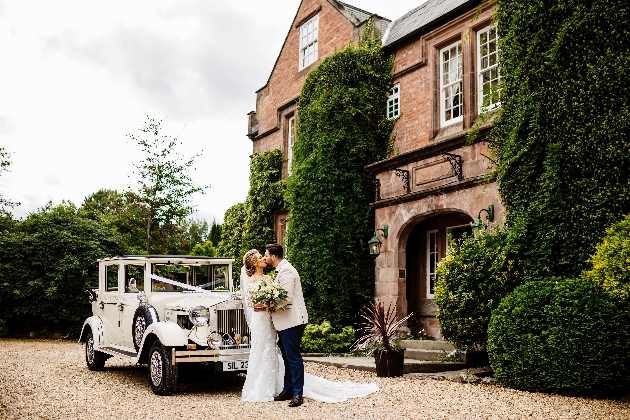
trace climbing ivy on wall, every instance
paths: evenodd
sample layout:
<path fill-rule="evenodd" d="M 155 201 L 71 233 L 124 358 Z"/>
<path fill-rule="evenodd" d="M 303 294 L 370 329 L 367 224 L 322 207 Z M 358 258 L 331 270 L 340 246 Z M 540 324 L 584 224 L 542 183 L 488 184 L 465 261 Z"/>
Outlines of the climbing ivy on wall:
<path fill-rule="evenodd" d="M 587 261 L 604 235 L 606 227 L 619 220 L 630 211 L 630 82 L 628 71 L 630 64 L 630 51 L 627 46 L 630 33 L 630 10 L 625 2 L 589 1 L 498 0 L 498 27 L 501 40 L 501 69 L 503 77 L 502 112 L 494 127 L 492 148 L 498 160 L 497 174 L 501 195 L 508 212 L 507 223 L 520 234 L 520 246 L 530 276 L 545 275 L 577 276 L 587 265 Z"/>
<path fill-rule="evenodd" d="M 274 227 L 274 212 L 285 208 L 284 196 L 286 189 L 286 183 L 282 179 L 283 154 L 281 150 L 275 149 L 253 155 L 250 164 L 250 188 L 245 203 L 237 204 L 226 211 L 217 255 L 236 259 L 233 266 L 234 279 L 239 279 L 243 254 L 250 249 L 256 249 L 263 251 L 266 244 L 275 242 Z"/>
<path fill-rule="evenodd" d="M 352 45 L 327 57 L 307 78 L 298 101 L 299 110 L 293 174 L 288 178 L 287 199 L 290 209 L 287 233 L 290 260 L 300 274 L 310 321 L 317 323 L 328 320 L 335 326 L 351 324 L 359 308 L 374 297 L 373 261 L 367 252 L 367 243 L 373 233 L 373 219 L 369 204 L 374 198 L 373 177 L 363 167 L 385 157 L 393 122 L 386 118 L 386 101 L 393 82 L 393 59 L 383 55 L 380 44 L 365 37 L 358 46 Z"/>

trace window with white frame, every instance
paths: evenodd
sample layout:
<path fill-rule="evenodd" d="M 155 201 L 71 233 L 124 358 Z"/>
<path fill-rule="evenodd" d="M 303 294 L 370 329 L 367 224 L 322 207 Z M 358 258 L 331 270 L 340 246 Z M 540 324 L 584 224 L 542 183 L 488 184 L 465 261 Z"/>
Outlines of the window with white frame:
<path fill-rule="evenodd" d="M 287 148 L 287 174 L 291 174 L 293 158 L 293 151 L 295 140 L 296 133 L 295 130 L 295 116 L 288 118 L 288 125 Z"/>
<path fill-rule="evenodd" d="M 437 277 L 436 270 L 439 259 L 437 238 L 438 232 L 437 230 L 432 230 L 427 232 L 427 254 L 426 277 L 426 289 L 427 299 L 434 299 L 435 287 Z"/>
<path fill-rule="evenodd" d="M 390 95 L 387 102 L 387 117 L 390 119 L 394 119 L 400 116 L 400 83 L 394 85 L 390 92 Z"/>
<path fill-rule="evenodd" d="M 441 124 L 442 126 L 462 121 L 462 114 L 463 110 L 462 101 L 462 43 L 459 41 L 440 50 L 440 102 Z"/>
<path fill-rule="evenodd" d="M 299 68 L 302 70 L 317 60 L 318 56 L 318 15 L 316 15 L 310 19 L 300 27 L 300 63 Z"/>
<path fill-rule="evenodd" d="M 493 109 L 500 106 L 499 97 L 499 88 L 500 74 L 498 66 L 498 57 L 499 51 L 497 31 L 496 26 L 491 26 L 482 30 L 477 33 L 477 47 L 478 55 L 477 59 L 478 65 L 478 105 L 480 110 L 484 109 L 486 110 Z"/>

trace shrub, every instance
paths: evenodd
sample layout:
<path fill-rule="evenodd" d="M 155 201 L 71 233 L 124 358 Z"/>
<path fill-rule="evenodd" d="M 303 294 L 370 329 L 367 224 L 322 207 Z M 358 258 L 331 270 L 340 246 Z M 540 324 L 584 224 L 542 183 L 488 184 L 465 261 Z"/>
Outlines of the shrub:
<path fill-rule="evenodd" d="M 125 254 L 126 250 L 121 236 L 111 227 L 85 217 L 72 204 L 64 204 L 54 207 L 50 204 L 17 223 L 14 231 L 0 234 L 0 320 L 5 320 L 5 327 L 9 329 L 23 328 L 36 330 L 49 329 L 56 323 L 67 326 L 71 335 L 77 335 L 85 319 L 91 315 L 91 307 L 84 293 L 86 286 L 98 286 L 98 259 Z"/>
<path fill-rule="evenodd" d="M 518 259 L 511 250 L 507 231 L 499 227 L 491 231 L 475 233 L 475 235 L 453 243 L 449 248 L 448 255 L 438 263 L 435 297 L 438 308 L 438 317 L 443 337 L 452 342 L 458 349 L 467 349 L 484 348 L 487 343 L 487 329 L 492 311 L 498 306 L 502 298 L 523 282 Z"/>
<path fill-rule="evenodd" d="M 630 214 L 620 222 L 613 225 L 606 231 L 606 235 L 601 243 L 597 246 L 595 255 L 591 257 L 590 261 L 593 265 L 592 269 L 583 275 L 598 284 L 608 291 L 613 298 L 625 301 L 630 300 Z"/>
<path fill-rule="evenodd" d="M 350 326 L 343 327 L 340 333 L 334 333 L 330 321 L 323 321 L 320 325 L 314 324 L 309 324 L 306 326 L 301 345 L 301 351 L 317 353 L 322 352 L 330 353 L 335 352 L 346 352 L 354 341 L 355 335 L 355 330 Z"/>
<path fill-rule="evenodd" d="M 493 312 L 488 331 L 488 355 L 496 378 L 511 387 L 531 391 L 562 392 L 599 392 L 628 389 L 630 385 L 630 318 L 628 311 L 610 299 L 603 289 L 587 279 L 562 280 L 557 277 L 521 285 L 502 300 L 498 308 Z"/>

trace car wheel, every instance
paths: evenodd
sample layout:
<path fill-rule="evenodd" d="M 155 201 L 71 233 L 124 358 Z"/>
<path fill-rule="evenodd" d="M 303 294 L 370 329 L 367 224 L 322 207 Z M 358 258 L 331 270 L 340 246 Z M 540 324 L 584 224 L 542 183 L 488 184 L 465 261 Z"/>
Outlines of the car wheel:
<path fill-rule="evenodd" d="M 137 308 L 133 317 L 132 330 L 133 341 L 136 351 L 140 351 L 140 346 L 146 330 L 152 323 L 159 322 L 159 318 L 154 307 L 146 305 L 144 305 Z"/>
<path fill-rule="evenodd" d="M 171 364 L 171 359 L 170 348 L 165 346 L 158 340 L 152 344 L 149 354 L 148 367 L 148 378 L 152 389 L 155 394 L 164 396 L 172 394 L 176 389 L 177 384 L 178 370 L 177 366 Z"/>
<path fill-rule="evenodd" d="M 108 355 L 94 349 L 94 340 L 93 333 L 90 331 L 87 336 L 86 341 L 85 353 L 86 357 L 86 362 L 89 369 L 93 371 L 99 371 L 103 369 Z"/>

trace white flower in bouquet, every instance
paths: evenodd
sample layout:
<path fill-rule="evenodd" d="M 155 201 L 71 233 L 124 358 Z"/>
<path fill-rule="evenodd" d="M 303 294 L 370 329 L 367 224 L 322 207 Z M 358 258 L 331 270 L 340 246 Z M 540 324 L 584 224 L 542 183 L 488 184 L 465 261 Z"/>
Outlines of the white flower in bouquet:
<path fill-rule="evenodd" d="M 262 279 L 251 291 L 251 302 L 255 305 L 262 305 L 267 308 L 268 312 L 272 313 L 279 309 L 285 309 L 285 305 L 282 303 L 286 300 L 288 293 L 275 279 L 267 276 L 268 277 Z"/>

